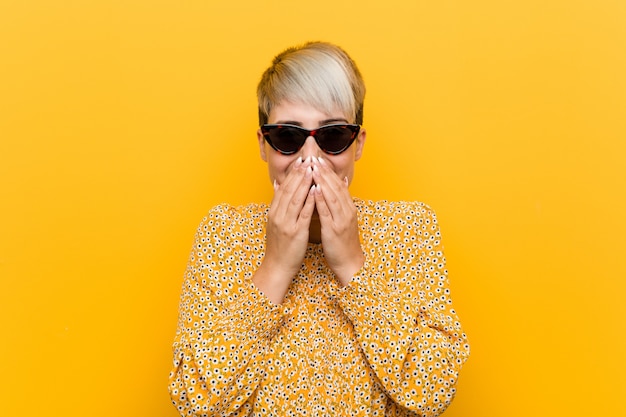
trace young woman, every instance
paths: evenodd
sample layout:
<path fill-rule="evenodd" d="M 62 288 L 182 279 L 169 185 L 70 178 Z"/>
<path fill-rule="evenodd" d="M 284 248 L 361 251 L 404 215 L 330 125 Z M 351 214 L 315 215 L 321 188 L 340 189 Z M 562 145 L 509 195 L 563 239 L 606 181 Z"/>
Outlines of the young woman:
<path fill-rule="evenodd" d="M 435 416 L 441 414 L 454 398 L 458 374 L 469 353 L 469 346 L 451 302 L 441 236 L 434 212 L 426 205 L 416 202 L 364 201 L 350 196 L 349 186 L 354 174 L 354 164 L 362 156 L 367 132 L 361 127 L 365 86 L 355 63 L 339 46 L 315 41 L 280 53 L 263 75 L 258 90 L 260 128 L 257 133 L 261 158 L 267 163 L 274 194 L 271 204 L 223 205 L 213 208 L 198 227 L 182 290 L 178 328 L 174 344 L 174 363 L 169 386 L 172 399 L 182 416 Z"/>

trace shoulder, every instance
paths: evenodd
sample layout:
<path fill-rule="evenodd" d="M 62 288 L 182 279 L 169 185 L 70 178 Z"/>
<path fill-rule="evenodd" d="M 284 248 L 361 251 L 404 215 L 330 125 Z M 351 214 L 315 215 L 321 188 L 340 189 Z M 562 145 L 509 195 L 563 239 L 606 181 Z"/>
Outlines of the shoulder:
<path fill-rule="evenodd" d="M 404 222 L 415 223 L 427 223 L 436 222 L 436 215 L 433 209 L 425 203 L 418 201 L 392 201 L 384 200 L 374 201 L 355 198 L 354 201 L 360 216 L 364 218 L 373 219 Z"/>
<path fill-rule="evenodd" d="M 227 203 L 223 203 L 215 206 L 210 209 L 205 217 L 207 219 L 219 219 L 228 221 L 229 220 L 247 218 L 254 218 L 265 215 L 268 209 L 268 205 L 264 203 L 251 203 L 244 205 L 235 206 Z"/>
<path fill-rule="evenodd" d="M 201 229 L 213 229 L 213 231 L 224 228 L 228 228 L 239 225 L 239 226 L 264 225 L 269 207 L 266 203 L 252 203 L 244 205 L 235 206 L 230 204 L 222 203 L 211 208 L 201 221 L 200 226 Z"/>
<path fill-rule="evenodd" d="M 358 211 L 360 230 L 363 241 L 372 242 L 378 241 L 380 245 L 386 246 L 381 241 L 403 242 L 404 246 L 416 244 L 420 247 L 435 247 L 441 243 L 441 233 L 435 212 L 429 205 L 418 201 L 389 201 L 385 200 L 375 201 L 360 200 L 354 199 Z"/>

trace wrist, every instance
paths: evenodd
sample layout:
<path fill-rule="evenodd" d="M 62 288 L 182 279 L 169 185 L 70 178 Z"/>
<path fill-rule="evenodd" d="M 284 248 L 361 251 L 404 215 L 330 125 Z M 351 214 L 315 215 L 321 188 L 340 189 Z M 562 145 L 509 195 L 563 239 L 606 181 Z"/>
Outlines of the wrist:
<path fill-rule="evenodd" d="M 282 304 L 283 301 L 289 286 L 295 274 L 280 269 L 272 266 L 271 263 L 263 261 L 252 278 L 253 283 L 273 304 Z"/>
<path fill-rule="evenodd" d="M 365 257 L 363 253 L 359 252 L 357 256 L 351 257 L 352 261 L 347 264 L 343 267 L 334 271 L 335 275 L 340 286 L 343 287 L 347 286 L 352 280 L 357 273 L 364 265 L 365 261 Z"/>

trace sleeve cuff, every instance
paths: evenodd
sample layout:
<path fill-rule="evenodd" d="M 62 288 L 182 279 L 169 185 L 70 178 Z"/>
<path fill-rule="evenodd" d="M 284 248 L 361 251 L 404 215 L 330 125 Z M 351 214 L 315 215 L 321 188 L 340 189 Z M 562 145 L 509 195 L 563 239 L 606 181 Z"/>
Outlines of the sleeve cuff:
<path fill-rule="evenodd" d="M 329 290 L 332 297 L 336 299 L 338 303 L 353 323 L 358 322 L 365 324 L 376 320 L 381 313 L 378 308 L 379 302 L 372 302 L 372 300 L 379 299 L 382 295 L 375 282 L 377 277 L 373 273 L 367 258 L 360 270 L 353 276 L 351 281 L 346 286 L 342 287 L 335 281 L 329 282 Z"/>
<path fill-rule="evenodd" d="M 403 306 L 400 294 L 397 293 L 382 280 L 379 274 L 366 259 L 364 265 L 353 277 L 350 283 L 344 287 L 340 287 L 336 282 L 331 282 L 329 290 L 331 295 L 338 303 L 344 312 L 356 327 L 367 328 L 377 327 L 384 323 L 393 327 L 401 334 L 410 329 L 403 324 L 410 320 L 409 312 L 403 310 L 408 306 Z"/>
<path fill-rule="evenodd" d="M 232 331 L 239 333 L 243 333 L 249 336 L 264 337 L 270 338 L 274 336 L 283 323 L 288 310 L 283 306 L 273 304 L 268 298 L 263 295 L 254 284 L 249 281 L 245 287 L 246 291 L 239 293 L 230 304 L 229 309 L 225 312 Z"/>

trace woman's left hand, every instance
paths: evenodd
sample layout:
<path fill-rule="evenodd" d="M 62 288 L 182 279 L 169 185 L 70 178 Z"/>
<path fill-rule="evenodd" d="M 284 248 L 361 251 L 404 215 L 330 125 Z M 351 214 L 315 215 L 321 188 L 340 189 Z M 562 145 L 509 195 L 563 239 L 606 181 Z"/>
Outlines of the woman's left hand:
<path fill-rule="evenodd" d="M 323 158 L 314 158 L 313 178 L 315 183 L 315 202 L 320 221 L 322 245 L 327 265 L 335 274 L 341 285 L 346 286 L 363 265 L 365 258 L 362 251 L 360 243 L 357 218 L 357 211 L 352 198 L 348 190 L 348 179 L 339 177 L 329 166 Z"/>

